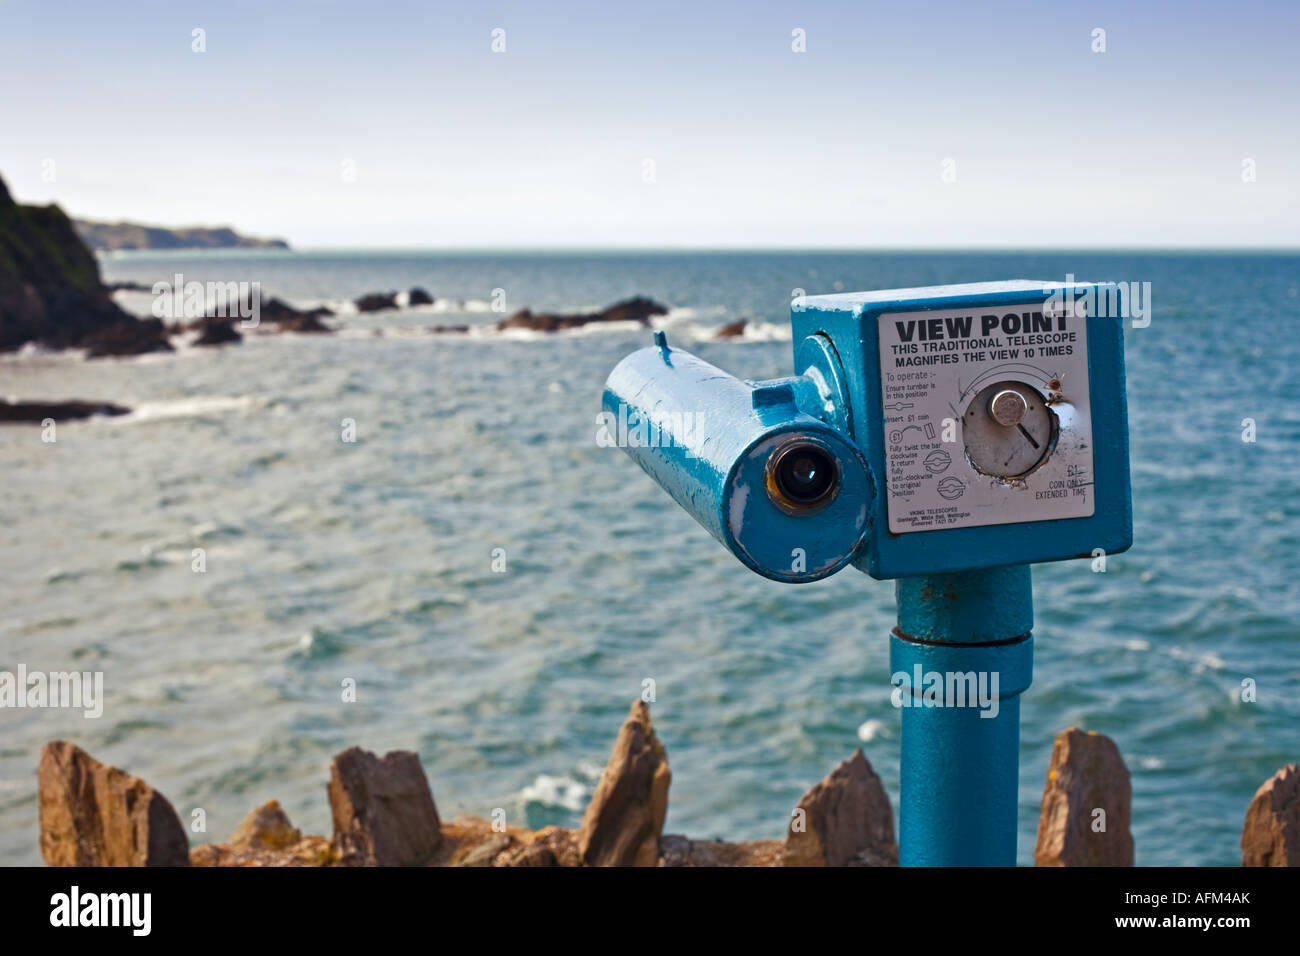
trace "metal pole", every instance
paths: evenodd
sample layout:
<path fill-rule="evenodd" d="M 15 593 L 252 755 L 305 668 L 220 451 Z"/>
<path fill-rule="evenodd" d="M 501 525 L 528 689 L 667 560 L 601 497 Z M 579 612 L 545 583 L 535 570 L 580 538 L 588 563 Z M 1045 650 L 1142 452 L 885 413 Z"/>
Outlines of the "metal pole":
<path fill-rule="evenodd" d="M 1028 564 L 967 572 L 903 578 L 897 580 L 899 623 L 891 638 L 890 665 L 902 711 L 900 795 L 900 864 L 906 866 L 1014 866 L 1016 859 L 1019 726 L 1019 696 L 1032 682 L 1032 589 Z"/>

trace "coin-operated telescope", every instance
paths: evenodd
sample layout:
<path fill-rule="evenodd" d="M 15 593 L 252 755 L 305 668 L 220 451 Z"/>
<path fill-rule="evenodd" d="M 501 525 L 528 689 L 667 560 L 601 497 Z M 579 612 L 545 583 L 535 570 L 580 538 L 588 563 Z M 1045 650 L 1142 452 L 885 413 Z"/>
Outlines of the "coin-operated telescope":
<path fill-rule="evenodd" d="M 665 334 L 616 365 L 605 386 L 603 406 L 623 448 L 745 566 L 769 578 L 792 583 L 815 581 L 851 564 L 878 579 L 897 579 L 899 622 L 890 639 L 893 700 L 903 711 L 900 822 L 901 861 L 906 865 L 1011 865 L 1015 863 L 1019 696 L 1030 684 L 1032 667 L 1031 563 L 1115 553 L 1129 548 L 1132 532 L 1120 285 L 1016 280 L 799 298 L 792 305 L 794 376 L 749 383 L 668 344 Z"/>

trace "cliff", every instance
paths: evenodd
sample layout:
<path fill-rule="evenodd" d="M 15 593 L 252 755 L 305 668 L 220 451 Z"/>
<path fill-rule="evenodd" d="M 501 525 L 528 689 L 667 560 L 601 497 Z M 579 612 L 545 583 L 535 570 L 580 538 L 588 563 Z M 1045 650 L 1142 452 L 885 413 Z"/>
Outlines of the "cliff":
<path fill-rule="evenodd" d="M 228 227 L 193 227 L 171 228 L 145 225 L 123 221 L 112 223 L 83 220 L 72 220 L 79 237 L 94 251 L 138 250 L 147 249 L 170 250 L 230 248 L 254 248 L 289 249 L 288 243 L 279 239 L 261 239 L 243 236 Z"/>
<path fill-rule="evenodd" d="M 83 347 L 92 356 L 171 350 L 160 321 L 139 321 L 119 308 L 102 285 L 94 256 L 76 234 L 71 221 L 57 205 L 29 206 L 16 204 L 0 179 L 0 351 L 12 351 L 31 341 L 49 348 Z"/>

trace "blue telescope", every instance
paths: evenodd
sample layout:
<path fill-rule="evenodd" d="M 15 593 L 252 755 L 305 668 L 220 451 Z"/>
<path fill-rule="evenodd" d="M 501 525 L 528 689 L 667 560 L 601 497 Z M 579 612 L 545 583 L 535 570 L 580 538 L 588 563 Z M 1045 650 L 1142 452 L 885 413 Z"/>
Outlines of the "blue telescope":
<path fill-rule="evenodd" d="M 1020 694 L 1030 686 L 1032 667 L 1031 562 L 1111 555 L 1131 545 L 1132 521 L 1123 355 L 1124 300 L 1116 283 L 1007 281 L 796 298 L 792 305 L 794 376 L 748 383 L 668 343 L 664 333 L 617 365 L 604 385 L 603 420 L 619 446 L 750 570 L 779 581 L 801 584 L 825 577 L 850 564 L 879 579 L 898 579 L 899 625 L 891 635 L 891 681 L 902 718 L 900 861 L 905 865 L 1014 865 Z"/>

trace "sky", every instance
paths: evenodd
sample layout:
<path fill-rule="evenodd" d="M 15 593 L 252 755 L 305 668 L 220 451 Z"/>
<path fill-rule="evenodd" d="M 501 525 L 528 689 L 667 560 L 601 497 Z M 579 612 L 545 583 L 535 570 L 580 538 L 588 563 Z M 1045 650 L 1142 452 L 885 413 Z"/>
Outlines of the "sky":
<path fill-rule="evenodd" d="M 1300 4 L 1294 1 L 1080 3 L 870 2 L 425 2 L 79 2 L 0 0 L 0 173 L 20 202 L 57 202 L 73 216 L 168 225 L 231 225 L 248 234 L 283 237 L 300 248 L 574 247 L 1300 247 Z"/>

